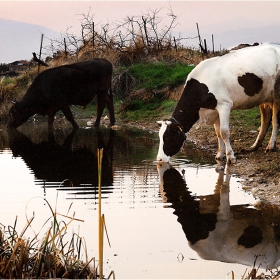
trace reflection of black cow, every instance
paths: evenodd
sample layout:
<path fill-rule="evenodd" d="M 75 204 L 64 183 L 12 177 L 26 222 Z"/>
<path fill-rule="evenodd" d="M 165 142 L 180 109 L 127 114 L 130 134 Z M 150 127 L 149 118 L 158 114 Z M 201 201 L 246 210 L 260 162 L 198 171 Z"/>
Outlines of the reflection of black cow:
<path fill-rule="evenodd" d="M 97 115 L 95 127 L 99 126 L 100 120 L 105 106 L 107 106 L 110 116 L 110 122 L 113 126 L 115 122 L 113 99 L 111 87 L 112 71 L 112 64 L 108 61 L 104 59 L 96 59 L 61 66 L 45 70 L 37 76 L 21 100 L 15 103 L 11 108 L 9 112 L 9 117 L 7 125 L 8 128 L 16 128 L 28 120 L 28 118 L 37 113 L 41 115 L 48 115 L 48 128 L 52 131 L 54 118 L 57 111 L 61 110 L 64 114 L 67 120 L 71 122 L 74 129 L 79 128 L 74 119 L 69 105 L 77 105 L 86 106 L 97 94 Z"/>
<path fill-rule="evenodd" d="M 49 133 L 49 140 L 38 144 L 33 143 L 28 137 L 16 130 L 9 130 L 10 147 L 15 157 L 20 156 L 25 162 L 28 167 L 33 171 L 35 176 L 43 186 L 59 186 L 64 179 L 69 179 L 73 183 L 73 188 L 65 188 L 65 184 L 69 185 L 69 183 L 65 182 L 63 190 L 69 190 L 73 191 L 77 190 L 78 194 L 96 194 L 96 189 L 94 187 L 98 185 L 98 178 L 97 155 L 93 153 L 85 147 L 77 148 L 72 148 L 73 137 L 78 139 L 79 135 L 75 135 L 74 131 L 66 138 L 63 145 L 58 145 L 55 140 L 53 132 Z M 113 154 L 113 144 L 115 131 L 110 129 L 110 135 L 107 144 L 105 145 L 100 129 L 96 130 L 97 137 L 93 137 L 93 141 L 97 139 L 96 148 L 103 148 L 102 175 L 102 180 L 103 194 L 110 190 L 104 186 L 113 186 L 112 158 Z"/>
<path fill-rule="evenodd" d="M 224 182 L 224 172 L 220 170 L 215 190 L 213 195 L 196 197 L 189 192 L 184 180 L 178 171 L 165 164 L 158 165 L 158 169 L 161 180 L 161 190 L 165 201 L 173 203 L 171 207 L 175 209 L 174 214 L 178 216 L 178 219 L 189 242 L 190 247 L 198 253 L 201 258 L 209 260 L 214 260 L 231 263 L 237 263 L 252 266 L 256 256 L 258 256 L 256 264 L 269 269 L 280 266 L 280 214 L 279 210 L 270 208 L 259 210 L 248 208 L 244 205 L 230 206 L 229 197 L 229 183 L 230 177 L 228 173 Z"/>

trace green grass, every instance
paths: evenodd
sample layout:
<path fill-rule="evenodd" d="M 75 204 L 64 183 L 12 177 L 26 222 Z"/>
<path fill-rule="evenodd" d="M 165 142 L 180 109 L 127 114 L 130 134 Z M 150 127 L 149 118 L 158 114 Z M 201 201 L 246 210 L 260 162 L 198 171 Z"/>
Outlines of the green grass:
<path fill-rule="evenodd" d="M 259 107 L 255 107 L 255 108 L 243 110 L 235 110 L 231 112 L 230 121 L 231 119 L 231 125 L 235 125 L 236 126 L 241 127 L 246 130 L 255 130 L 259 127 L 260 123 L 260 114 Z"/>
<path fill-rule="evenodd" d="M 1 85 L 3 86 L 7 86 L 9 84 L 13 83 L 14 81 L 12 78 L 8 77 L 4 77 L 4 79 L 1 79 Z"/>
<path fill-rule="evenodd" d="M 161 62 L 157 63 L 147 63 L 135 64 L 129 67 L 129 71 L 132 76 L 138 81 L 134 90 L 141 89 L 151 90 L 156 89 L 161 89 L 167 86 L 172 87 L 170 88 L 180 85 L 184 83 L 186 79 L 188 74 L 193 70 L 194 66 L 188 66 L 184 64 L 180 63 L 174 64 L 174 65 Z"/>
<path fill-rule="evenodd" d="M 118 114 L 121 119 L 124 120 L 136 121 L 143 120 L 149 121 L 149 120 L 153 121 L 156 119 L 161 119 L 167 117 L 169 117 L 173 111 L 177 103 L 177 101 L 173 100 L 162 100 L 156 99 L 154 100 L 145 101 L 141 100 L 137 100 L 131 101 L 131 106 L 129 110 L 122 110 L 120 106 L 119 107 Z"/>

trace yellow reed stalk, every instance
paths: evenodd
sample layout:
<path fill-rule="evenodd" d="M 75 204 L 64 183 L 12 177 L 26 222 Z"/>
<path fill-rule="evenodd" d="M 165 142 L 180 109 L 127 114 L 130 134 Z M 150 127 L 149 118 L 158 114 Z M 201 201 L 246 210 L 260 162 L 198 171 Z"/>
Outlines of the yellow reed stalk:
<path fill-rule="evenodd" d="M 40 257 L 39 261 L 37 274 L 36 276 L 37 280 L 40 276 L 41 274 L 42 265 L 46 250 L 51 229 L 49 229 L 47 233 L 46 237 L 42 250 L 39 255 Z"/>
<path fill-rule="evenodd" d="M 7 270 L 8 269 L 11 262 L 14 261 L 14 257 L 16 254 L 17 250 L 20 245 L 20 244 L 21 243 L 17 242 L 14 244 L 13 251 L 9 259 L 8 263 L 7 263 L 3 273 L 3 275 L 5 275 Z"/>
<path fill-rule="evenodd" d="M 98 238 L 99 250 L 99 276 L 102 280 L 103 276 L 103 222 L 104 218 L 102 217 L 101 210 L 101 181 L 102 167 L 103 149 L 98 149 L 98 234 L 99 240 Z"/>

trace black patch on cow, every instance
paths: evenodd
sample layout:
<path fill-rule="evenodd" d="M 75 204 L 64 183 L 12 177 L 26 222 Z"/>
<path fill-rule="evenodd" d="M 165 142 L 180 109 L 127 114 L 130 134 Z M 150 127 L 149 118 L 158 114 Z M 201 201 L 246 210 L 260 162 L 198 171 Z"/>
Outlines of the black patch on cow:
<path fill-rule="evenodd" d="M 202 108 L 210 109 L 214 110 L 217 105 L 217 101 L 213 93 L 210 92 L 208 88 L 205 84 L 201 83 L 195 79 L 190 79 L 187 83 L 174 111 L 170 120 L 175 119 L 176 123 L 172 122 L 172 125 L 167 126 L 166 130 L 163 135 L 163 149 L 164 153 L 168 156 L 172 156 L 179 152 L 185 140 L 185 135 L 199 118 L 199 110 Z M 183 127 L 183 133 L 181 132 Z"/>
<path fill-rule="evenodd" d="M 198 108 L 215 109 L 217 105 L 217 101 L 216 98 L 213 93 L 210 92 L 207 86 L 203 83 L 201 83 L 195 79 L 190 79 L 187 83 L 185 87 L 184 92 L 186 91 L 187 94 L 189 98 L 193 100 L 195 107 Z"/>
<path fill-rule="evenodd" d="M 251 225 L 244 229 L 244 230 L 243 234 L 239 237 L 238 241 L 238 245 L 244 246 L 246 248 L 251 248 L 255 246 L 261 242 L 263 238 L 262 232 L 261 229 L 252 225 Z"/>
<path fill-rule="evenodd" d="M 253 96 L 261 91 L 263 84 L 263 80 L 259 77 L 252 73 L 247 73 L 243 75 L 238 77 L 238 82 L 244 89 L 245 94 L 246 94 L 249 96 Z"/>
<path fill-rule="evenodd" d="M 177 104 L 172 116 L 183 126 L 185 132 L 188 132 L 190 129 L 199 118 L 199 110 L 202 108 L 211 109 L 215 109 L 217 105 L 217 100 L 214 94 L 210 92 L 208 88 L 205 84 L 201 83 L 195 79 L 192 78 L 187 82 L 181 97 Z"/>

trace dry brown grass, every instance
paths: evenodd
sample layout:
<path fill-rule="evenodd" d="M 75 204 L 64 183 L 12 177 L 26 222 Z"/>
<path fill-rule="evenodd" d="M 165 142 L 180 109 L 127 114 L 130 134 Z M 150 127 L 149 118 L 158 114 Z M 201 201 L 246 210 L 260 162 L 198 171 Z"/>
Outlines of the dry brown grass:
<path fill-rule="evenodd" d="M 16 101 L 22 98 L 22 97 L 25 93 L 28 87 L 36 76 L 37 74 L 37 67 L 22 73 L 19 77 L 9 78 L 8 84 L 6 79 L 4 78 L 3 77 L 0 81 L 0 119 L 1 121 L 6 119 L 10 108 L 11 104 L 12 101 Z"/>
<path fill-rule="evenodd" d="M 0 231 L 0 278 L 10 279 L 14 278 L 18 279 L 37 278 L 70 278 L 75 279 L 80 278 L 97 279 L 97 271 L 94 258 L 89 259 L 85 249 L 85 261 L 81 260 L 83 245 L 83 238 L 74 233 L 70 242 L 65 240 L 65 235 L 68 227 L 71 222 L 78 219 L 56 213 L 50 207 L 52 214 L 52 223 L 45 235 L 41 240 L 36 233 L 32 240 L 32 238 L 27 239 L 22 236 L 31 225 L 33 219 L 30 219 L 20 235 L 17 231 L 16 226 L 17 220 L 15 221 L 14 226 L 2 227 Z M 63 216 L 67 221 L 58 222 L 58 216 Z"/>

